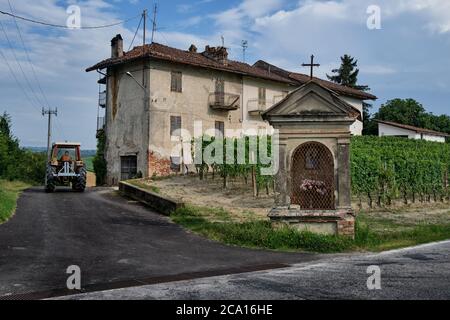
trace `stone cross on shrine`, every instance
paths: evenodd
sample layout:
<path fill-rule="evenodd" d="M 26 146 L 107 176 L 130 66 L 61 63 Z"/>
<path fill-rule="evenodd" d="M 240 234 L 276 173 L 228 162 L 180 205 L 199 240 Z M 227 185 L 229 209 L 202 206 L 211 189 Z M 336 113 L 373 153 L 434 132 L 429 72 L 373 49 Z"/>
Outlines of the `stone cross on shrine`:
<path fill-rule="evenodd" d="M 320 64 L 315 64 L 314 61 L 314 55 L 311 55 L 311 60 L 310 64 L 307 64 L 303 63 L 302 66 L 305 67 L 310 67 L 310 78 L 313 79 L 314 66 L 315 67 L 320 67 Z"/>

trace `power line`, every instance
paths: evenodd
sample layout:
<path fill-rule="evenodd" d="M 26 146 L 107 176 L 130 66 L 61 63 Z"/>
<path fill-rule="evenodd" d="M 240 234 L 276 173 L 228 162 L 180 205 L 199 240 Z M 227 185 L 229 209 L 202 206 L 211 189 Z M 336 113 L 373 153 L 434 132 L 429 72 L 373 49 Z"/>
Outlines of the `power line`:
<path fill-rule="evenodd" d="M 139 30 L 143 19 L 144 17 L 144 15 L 142 15 L 135 33 L 131 43 L 128 50 L 129 52 L 133 44 Z"/>
<path fill-rule="evenodd" d="M 10 72 L 15 80 L 17 84 L 21 89 L 23 91 L 24 95 L 27 99 L 29 101 L 30 105 L 38 109 L 39 111 L 39 107 L 34 104 L 34 102 L 29 96 L 23 86 L 19 81 L 3 52 L 0 49 L 0 54 L 3 58 Z"/>
<path fill-rule="evenodd" d="M 15 52 L 11 42 L 1 21 L 0 22 L 0 26 L 6 39 L 8 44 L 15 59 L 27 84 L 29 88 L 33 94 L 38 103 L 38 105 L 43 106 L 43 105 L 32 86 L 31 83 L 25 73 L 23 69 Z"/>
<path fill-rule="evenodd" d="M 19 27 L 15 17 L 13 19 L 21 41 L 23 47 L 29 64 L 30 64 L 32 72 L 37 84 L 39 90 L 47 106 L 49 106 L 49 103 L 47 98 L 43 90 L 39 80 L 36 73 L 34 66 L 30 58 L 29 53 L 26 46 L 22 36 L 22 34 Z M 10 0 L 8 0 L 8 2 L 11 12 L 15 13 L 11 4 Z"/>
<path fill-rule="evenodd" d="M 7 12 L 0 10 L 0 14 L 6 15 L 25 21 L 32 23 L 50 27 L 60 28 L 67 29 L 73 29 L 75 28 L 65 25 L 60 25 L 32 19 L 19 16 L 9 12 Z M 140 14 L 133 17 L 114 23 L 105 25 L 93 26 L 81 26 L 76 29 L 98 29 L 111 27 L 119 25 L 128 22 L 137 18 L 141 15 Z"/>

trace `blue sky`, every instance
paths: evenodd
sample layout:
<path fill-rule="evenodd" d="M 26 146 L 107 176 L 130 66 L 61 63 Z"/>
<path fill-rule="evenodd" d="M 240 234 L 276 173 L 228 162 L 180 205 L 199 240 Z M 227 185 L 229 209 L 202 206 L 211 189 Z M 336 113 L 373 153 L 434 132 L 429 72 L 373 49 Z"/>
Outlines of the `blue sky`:
<path fill-rule="evenodd" d="M 220 45 L 222 35 L 233 59 L 242 60 L 241 40 L 248 40 L 247 62 L 252 63 L 261 58 L 290 70 L 308 73 L 301 66 L 313 52 L 321 66 L 315 73 L 322 78 L 339 64 L 339 57 L 347 53 L 359 59 L 360 84 L 368 84 L 379 98 L 374 104 L 375 110 L 390 98 L 415 98 L 434 114 L 449 113 L 450 83 L 448 76 L 450 72 L 450 0 L 337 0 L 333 1 L 293 0 L 168 0 L 158 2 L 158 29 L 155 40 L 160 43 L 186 49 L 192 42 L 202 49 L 206 44 Z M 93 30 L 63 30 L 37 26 L 22 21 L 18 22 L 32 66 L 29 62 L 12 18 L 0 15 L 0 20 L 11 43 L 11 48 L 0 28 L 0 50 L 6 58 L 23 88 L 17 84 L 0 54 L 0 112 L 7 111 L 13 118 L 14 132 L 24 146 L 44 146 L 46 142 L 46 122 L 40 114 L 43 99 L 34 77 L 32 68 L 51 107 L 58 107 L 59 115 L 55 123 L 55 140 L 79 140 L 85 148 L 94 148 L 98 89 L 96 82 L 98 75 L 84 72 L 85 68 L 110 55 L 109 41 L 116 33 L 122 33 L 127 49 L 140 19 L 112 28 Z M 154 2 L 145 0 L 110 0 L 59 1 L 53 0 L 9 0 L 18 15 L 64 25 L 68 16 L 66 10 L 69 5 L 79 5 L 82 26 L 108 24 L 139 14 L 145 7 L 151 11 Z M 381 10 L 381 30 L 369 30 L 366 25 L 368 5 L 377 4 Z M 28 77 L 37 97 L 33 94 L 21 72 L 15 57 Z M 10 11 L 8 0 L 0 0 L 0 10 Z M 142 40 L 140 33 L 134 44 L 139 44 Z"/>

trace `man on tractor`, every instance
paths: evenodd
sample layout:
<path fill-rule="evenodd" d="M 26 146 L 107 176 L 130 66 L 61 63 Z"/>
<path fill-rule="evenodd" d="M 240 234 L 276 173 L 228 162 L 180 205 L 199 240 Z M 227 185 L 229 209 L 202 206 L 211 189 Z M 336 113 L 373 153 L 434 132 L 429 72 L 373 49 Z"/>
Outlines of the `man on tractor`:
<path fill-rule="evenodd" d="M 65 153 L 61 156 L 60 161 L 63 162 L 70 162 L 72 161 L 72 157 L 71 159 L 69 151 L 65 151 Z"/>

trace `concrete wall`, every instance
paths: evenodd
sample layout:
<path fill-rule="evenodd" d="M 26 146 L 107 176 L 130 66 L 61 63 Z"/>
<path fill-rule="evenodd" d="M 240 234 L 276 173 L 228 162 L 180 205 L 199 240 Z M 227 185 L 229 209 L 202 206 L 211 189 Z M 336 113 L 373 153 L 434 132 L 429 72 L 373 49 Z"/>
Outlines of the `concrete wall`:
<path fill-rule="evenodd" d="M 255 130 L 269 130 L 269 134 L 272 130 L 271 126 L 267 122 L 263 121 L 260 115 L 251 115 L 249 111 L 258 107 L 259 88 L 266 88 L 266 105 L 265 109 L 268 109 L 283 98 L 286 92 L 290 92 L 296 88 L 296 87 L 286 84 L 263 80 L 264 79 L 256 79 L 247 77 L 243 77 L 243 105 L 242 114 L 243 124 L 242 126 L 244 130 L 254 129 Z"/>
<path fill-rule="evenodd" d="M 149 153 L 149 175 L 165 175 L 170 174 L 170 156 L 180 156 L 180 151 L 175 148 L 179 143 L 171 141 L 170 128 L 170 116 L 181 116 L 183 129 L 187 130 L 194 137 L 194 122 L 201 122 L 203 131 L 215 130 L 215 120 L 224 122 L 225 131 L 241 129 L 241 121 L 242 99 L 239 100 L 240 109 L 233 111 L 221 111 L 213 110 L 209 104 L 209 96 L 215 92 L 216 79 L 221 78 L 225 81 L 225 93 L 235 94 L 242 97 L 242 78 L 237 75 L 170 63 L 156 61 L 152 61 L 150 72 L 150 130 Z M 182 72 L 182 92 L 171 92 L 171 71 Z M 190 137 L 184 137 L 184 141 L 188 141 Z"/>
<path fill-rule="evenodd" d="M 361 116 L 363 116 L 363 101 L 361 100 L 349 97 L 341 96 L 342 100 L 343 100 L 351 105 L 357 109 L 361 112 Z M 356 120 L 355 123 L 350 126 L 350 130 L 352 135 L 358 136 L 362 135 L 363 128 L 363 124 L 360 120 Z"/>
<path fill-rule="evenodd" d="M 108 70 L 107 89 L 107 103 L 105 112 L 106 122 L 105 128 L 107 137 L 106 142 L 107 178 L 107 184 L 117 184 L 120 179 L 120 156 L 137 155 L 138 169 L 143 175 L 147 175 L 147 148 L 146 148 L 148 137 L 147 131 L 148 125 L 144 101 L 144 90 L 130 77 L 125 74 L 130 71 L 136 79 L 142 84 L 143 74 L 146 74 L 143 64 L 129 64 L 118 68 L 111 68 Z"/>
<path fill-rule="evenodd" d="M 428 141 L 438 142 L 445 143 L 446 141 L 445 137 L 427 134 L 421 134 L 416 132 L 416 131 L 400 128 L 385 124 L 381 123 L 378 124 L 379 130 L 379 135 L 380 137 L 385 136 L 406 136 L 410 139 L 414 139 L 418 140 L 422 139 Z"/>

